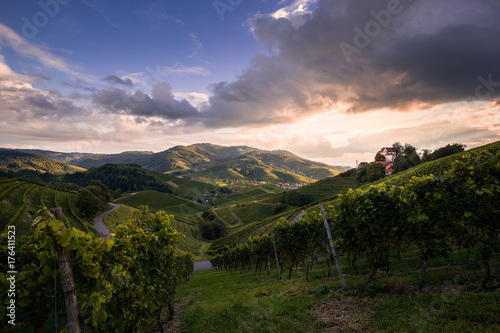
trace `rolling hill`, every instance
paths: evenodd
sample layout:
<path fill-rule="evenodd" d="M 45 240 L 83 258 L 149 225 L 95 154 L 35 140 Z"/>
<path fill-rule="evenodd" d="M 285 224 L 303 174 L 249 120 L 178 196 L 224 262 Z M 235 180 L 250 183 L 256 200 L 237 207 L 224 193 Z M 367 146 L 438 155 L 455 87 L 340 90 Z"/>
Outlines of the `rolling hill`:
<path fill-rule="evenodd" d="M 212 179 L 258 181 L 298 183 L 310 183 L 317 179 L 333 176 L 346 169 L 342 167 L 335 167 L 305 159 L 286 151 L 267 151 L 245 146 L 239 146 L 229 147 L 210 144 L 196 144 L 188 146 L 177 146 L 166 151 L 148 156 L 139 163 L 146 168 L 162 172 L 172 172 L 199 179 Z"/>
<path fill-rule="evenodd" d="M 15 150 L 0 148 L 0 169 L 16 171 L 23 170 L 28 170 L 54 174 L 72 173 L 85 171 L 84 168 L 71 165 L 58 161 L 57 161 L 45 156 L 33 154 Z"/>
<path fill-rule="evenodd" d="M 318 179 L 334 176 L 347 169 L 346 167 L 332 166 L 302 158 L 285 150 L 268 151 L 246 146 L 223 146 L 203 143 L 186 146 L 177 146 L 158 153 L 143 151 L 134 151 L 117 154 L 60 153 L 42 150 L 23 150 L 30 154 L 38 154 L 72 165 L 88 169 L 94 167 L 98 167 L 109 163 L 116 164 L 132 163 L 140 165 L 146 169 L 209 181 L 214 180 L 235 180 L 298 183 L 311 183 Z"/>

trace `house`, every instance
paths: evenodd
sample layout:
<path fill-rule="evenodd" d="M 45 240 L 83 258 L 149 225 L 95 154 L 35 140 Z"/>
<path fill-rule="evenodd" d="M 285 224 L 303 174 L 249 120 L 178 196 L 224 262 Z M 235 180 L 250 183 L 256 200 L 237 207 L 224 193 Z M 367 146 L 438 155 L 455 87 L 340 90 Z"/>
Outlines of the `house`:
<path fill-rule="evenodd" d="M 364 167 L 366 167 L 368 164 L 368 162 L 362 162 L 358 164 L 358 169 Z"/>
<path fill-rule="evenodd" d="M 377 152 L 377 154 L 379 154 L 385 157 L 385 161 L 389 162 L 394 163 L 397 153 L 395 149 L 391 147 L 383 147 L 382 149 Z"/>

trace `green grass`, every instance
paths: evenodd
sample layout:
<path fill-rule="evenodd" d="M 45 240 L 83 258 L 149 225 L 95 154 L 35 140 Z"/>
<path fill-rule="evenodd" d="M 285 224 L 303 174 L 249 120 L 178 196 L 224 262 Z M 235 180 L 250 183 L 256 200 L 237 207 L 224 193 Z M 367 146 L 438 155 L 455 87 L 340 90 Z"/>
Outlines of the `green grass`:
<path fill-rule="evenodd" d="M 426 332 L 500 332 L 500 293 L 477 293 L 469 292 L 461 294 L 451 293 L 440 295 L 424 295 L 400 297 L 392 296 L 385 296 L 380 299 L 376 308 L 376 313 L 374 317 L 375 329 L 386 332 L 411 332 L 415 331 Z"/>
<path fill-rule="evenodd" d="M 248 266 L 245 272 L 208 271 L 195 272 L 191 281 L 178 287 L 175 302 L 184 306 L 181 328 L 183 332 L 396 332 L 500 332 L 500 293 L 499 284 L 500 260 L 498 252 L 492 262 L 494 281 L 490 284 L 497 287 L 490 291 L 478 290 L 484 272 L 475 252 L 471 253 L 471 260 L 466 260 L 466 250 L 454 252 L 449 258 L 434 258 L 429 261 L 428 283 L 424 289 L 418 289 L 420 263 L 413 250 L 402 254 L 402 258 L 392 263 L 389 272 L 378 273 L 373 284 L 366 288 L 365 284 L 370 267 L 366 262 L 359 260 L 359 275 L 355 276 L 353 267 L 348 267 L 345 256 L 341 258 L 348 291 L 342 292 L 336 271 L 333 278 L 327 278 L 327 268 L 325 258 L 321 256 L 309 276 L 309 280 L 305 280 L 305 270 L 299 266 L 297 271 L 292 270 L 292 279 L 279 280 L 275 267 L 268 276 L 266 267 L 254 276 Z M 282 264 L 286 272 L 288 277 L 287 265 Z"/>
<path fill-rule="evenodd" d="M 207 271 L 196 273 L 191 282 L 179 288 L 175 299 L 179 300 L 189 294 L 194 295 L 183 315 L 182 332 L 269 332 L 273 331 L 292 332 L 308 332 L 309 323 L 314 316 L 308 297 L 300 294 L 290 295 L 297 292 L 297 286 L 284 289 L 280 280 L 264 284 L 260 282 L 261 278 L 238 274 L 230 275 L 224 272 Z"/>
<path fill-rule="evenodd" d="M 113 234 L 115 231 L 117 226 L 124 223 L 133 216 L 133 210 L 135 210 L 135 208 L 122 204 L 121 207 L 108 214 L 104 217 L 103 221 Z"/>

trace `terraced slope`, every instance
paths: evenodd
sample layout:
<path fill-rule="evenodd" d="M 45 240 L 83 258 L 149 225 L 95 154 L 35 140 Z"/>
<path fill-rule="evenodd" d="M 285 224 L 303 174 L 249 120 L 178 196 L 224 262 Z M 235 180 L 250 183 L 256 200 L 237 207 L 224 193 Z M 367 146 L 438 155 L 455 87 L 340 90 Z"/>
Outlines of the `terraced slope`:
<path fill-rule="evenodd" d="M 208 208 L 205 206 L 193 201 L 185 199 L 175 195 L 150 190 L 152 191 L 145 191 L 137 193 L 133 195 L 122 198 L 116 201 L 118 203 L 127 205 L 133 207 L 137 207 L 141 205 L 148 205 L 151 212 L 155 212 L 161 210 L 163 210 L 170 214 L 181 215 L 190 219 L 195 214 Z"/>
<path fill-rule="evenodd" d="M 69 227 L 75 227 L 82 230 L 90 232 L 95 232 L 94 228 L 88 223 L 84 221 L 77 215 L 75 203 L 76 197 L 76 193 L 59 189 L 51 186 L 14 179 L 1 179 L 0 184 L 0 230 L 5 230 L 8 225 L 16 225 L 16 234 L 23 234 L 28 231 L 37 212 L 40 208 L 42 203 L 49 208 L 54 207 L 62 207 L 63 209 L 65 224 Z"/>

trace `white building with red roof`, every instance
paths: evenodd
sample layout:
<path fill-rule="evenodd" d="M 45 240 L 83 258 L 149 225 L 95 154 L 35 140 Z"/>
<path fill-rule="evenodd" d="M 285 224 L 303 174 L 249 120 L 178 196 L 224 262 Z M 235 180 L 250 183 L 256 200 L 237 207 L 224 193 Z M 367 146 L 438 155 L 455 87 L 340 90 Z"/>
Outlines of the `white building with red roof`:
<path fill-rule="evenodd" d="M 383 147 L 382 149 L 377 152 L 377 154 L 383 155 L 385 158 L 386 162 L 389 162 L 394 163 L 397 153 L 395 149 L 391 147 Z"/>

